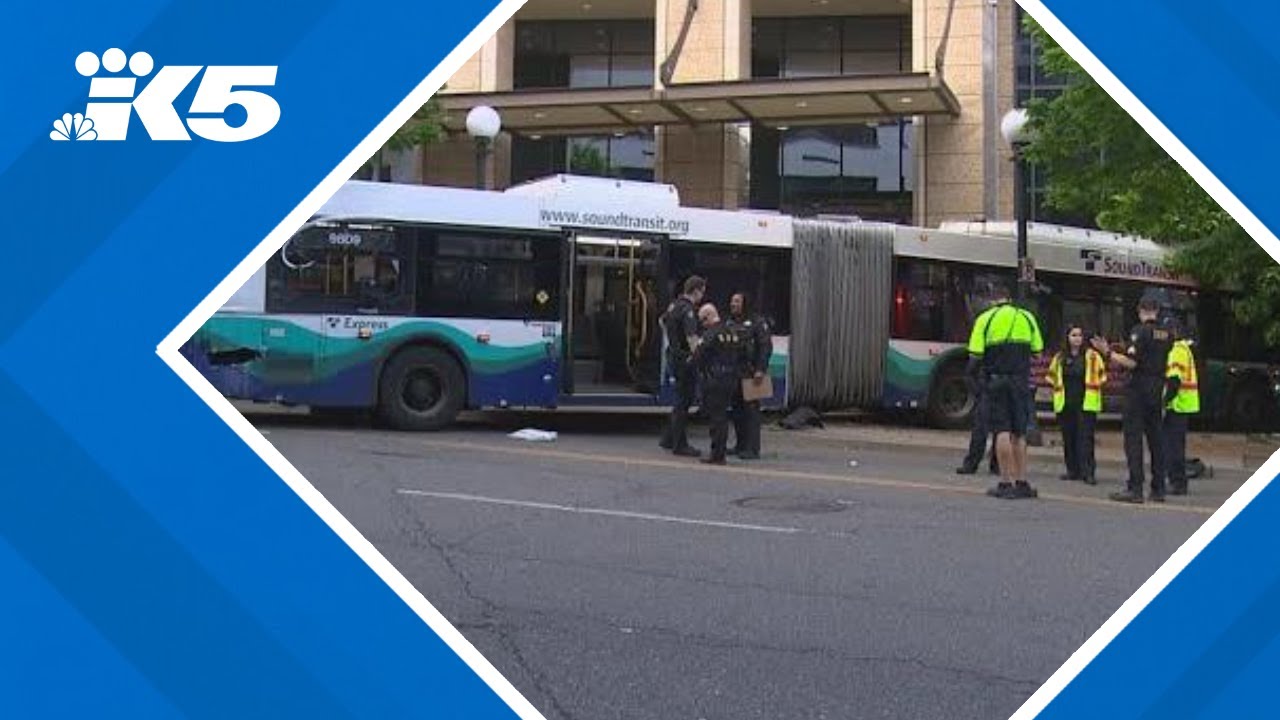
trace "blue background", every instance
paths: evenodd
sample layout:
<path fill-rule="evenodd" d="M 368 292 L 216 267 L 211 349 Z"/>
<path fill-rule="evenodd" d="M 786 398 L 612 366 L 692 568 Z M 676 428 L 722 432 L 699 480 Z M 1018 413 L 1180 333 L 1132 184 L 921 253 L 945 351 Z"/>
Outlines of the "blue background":
<path fill-rule="evenodd" d="M 1280 658 L 1280 509 L 1274 485 L 1263 491 L 1042 713 L 1043 718 L 1277 717 L 1273 688 Z M 1274 140 L 1280 120 L 1280 47 L 1274 40 L 1280 22 L 1280 4 L 1260 1 L 1126 0 L 1120 2 L 1045 0 L 1044 4 L 1273 232 L 1280 226 L 1280 208 L 1275 195 L 1275 169 L 1280 166 L 1280 144 Z"/>
<path fill-rule="evenodd" d="M 22 3 L 0 9 L 6 30 L 0 53 L 0 183 L 5 271 L 0 287 L 0 579 L 0 717 L 511 717 L 515 716 L 428 628 L 155 354 L 156 345 L 472 30 L 497 2 L 438 3 L 355 0 L 87 3 Z M 278 65 L 279 125 L 258 141 L 152 143 L 135 117 L 127 143 L 53 142 L 48 138 L 54 119 L 84 109 L 89 82 L 73 69 L 79 52 L 148 51 L 159 65 Z M 174 107 L 184 108 L 197 82 Z"/>

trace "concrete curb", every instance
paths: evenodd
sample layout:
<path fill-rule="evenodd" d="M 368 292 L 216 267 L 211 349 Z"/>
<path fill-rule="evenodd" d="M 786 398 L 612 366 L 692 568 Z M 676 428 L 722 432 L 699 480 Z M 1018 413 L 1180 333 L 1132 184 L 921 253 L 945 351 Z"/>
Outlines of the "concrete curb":
<path fill-rule="evenodd" d="M 968 434 L 957 431 L 915 430 L 877 426 L 829 426 L 799 431 L 787 431 L 775 425 L 766 428 L 766 432 L 779 436 L 794 435 L 825 443 L 848 444 L 876 449 L 900 449 L 904 447 L 926 449 L 937 454 L 953 454 L 958 464 L 968 447 Z M 1252 472 L 1264 463 L 1276 449 L 1249 451 L 1244 437 L 1232 438 L 1236 447 L 1229 449 L 1208 448 L 1193 436 L 1188 455 L 1199 458 L 1209 466 L 1220 469 Z M 1123 453 L 1123 441 L 1116 432 L 1108 432 L 1099 437 L 1100 445 L 1096 451 L 1096 462 L 1101 467 L 1122 469 L 1127 465 Z M 1061 446 L 1047 445 L 1056 435 L 1056 428 L 1044 428 L 1046 446 L 1029 448 L 1029 458 L 1034 461 L 1062 462 Z"/>

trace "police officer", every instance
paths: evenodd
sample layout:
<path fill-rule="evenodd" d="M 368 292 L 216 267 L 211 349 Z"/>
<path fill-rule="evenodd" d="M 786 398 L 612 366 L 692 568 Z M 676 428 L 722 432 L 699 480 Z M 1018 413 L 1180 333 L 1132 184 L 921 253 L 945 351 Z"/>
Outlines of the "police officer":
<path fill-rule="evenodd" d="M 1125 490 L 1111 495 L 1111 499 L 1119 502 L 1142 503 L 1144 478 L 1143 455 L 1144 437 L 1150 454 L 1152 478 L 1150 500 L 1163 503 L 1165 496 L 1164 470 L 1165 466 L 1164 441 L 1162 435 L 1162 410 L 1168 359 L 1172 342 L 1170 330 L 1159 325 L 1160 303 L 1155 297 L 1148 295 L 1142 298 L 1138 306 L 1139 324 L 1131 330 L 1129 347 L 1125 353 L 1112 353 L 1104 338 L 1096 337 L 1092 341 L 1096 350 L 1131 372 L 1126 392 L 1123 419 L 1124 446 L 1129 473 Z"/>
<path fill-rule="evenodd" d="M 722 465 L 726 463 L 728 428 L 728 411 L 736 390 L 741 391 L 741 369 L 746 362 L 746 347 L 743 336 L 732 331 L 723 324 L 715 306 L 707 304 L 699 312 L 699 319 L 705 329 L 695 351 L 694 356 L 702 384 L 702 405 L 710 421 L 711 453 L 704 463 Z"/>
<path fill-rule="evenodd" d="M 956 468 L 956 474 L 969 475 L 976 473 L 985 454 L 989 457 L 988 468 L 990 475 L 999 475 L 995 444 L 989 428 L 986 395 L 987 378 L 980 362 L 969 363 L 966 376 L 974 395 L 974 406 L 971 416 L 971 435 L 968 450 L 960 466 Z"/>
<path fill-rule="evenodd" d="M 1188 491 L 1188 481 L 1186 471 L 1186 438 L 1190 417 L 1200 411 L 1200 401 L 1198 389 L 1198 373 L 1192 348 L 1192 341 L 1178 330 L 1169 354 L 1166 372 L 1165 407 L 1163 436 L 1169 495 L 1186 495 Z"/>
<path fill-rule="evenodd" d="M 741 368 L 740 379 L 761 382 L 766 376 L 772 351 L 772 339 L 767 322 L 758 315 L 749 314 L 746 293 L 737 292 L 730 299 L 730 318 L 725 324 L 728 329 L 738 335 L 744 346 L 744 363 Z M 731 410 L 735 434 L 735 447 L 730 453 L 744 460 L 753 460 L 760 458 L 761 440 L 761 421 L 760 400 L 746 401 L 743 392 L 743 385 L 740 381 L 736 387 Z"/>
<path fill-rule="evenodd" d="M 668 370 L 674 379 L 675 395 L 670 420 L 660 443 L 661 447 L 670 450 L 677 456 L 700 457 L 702 452 L 689 445 L 687 433 L 689 411 L 694 402 L 697 388 L 697 372 L 693 362 L 693 353 L 696 349 L 700 334 L 696 309 L 705 295 L 706 281 L 699 276 L 692 276 L 685 281 L 682 295 L 674 301 L 661 318 L 667 344 L 667 360 Z"/>
<path fill-rule="evenodd" d="M 968 347 L 972 365 L 979 362 L 988 379 L 986 397 L 990 429 L 996 435 L 1001 481 L 989 491 L 990 495 L 1004 499 L 1034 498 L 1038 495 L 1026 480 L 1026 433 L 1028 426 L 1028 397 L 1032 355 L 1044 351 L 1043 340 L 1037 320 L 1032 313 L 1010 303 L 1008 288 L 998 281 L 992 288 L 993 304 L 975 320 Z"/>
<path fill-rule="evenodd" d="M 988 454 L 988 442 L 990 442 L 988 470 L 991 475 L 999 475 L 999 468 L 994 438 L 990 430 L 986 397 L 986 389 L 988 381 L 981 363 L 971 362 L 967 370 L 967 376 L 974 393 L 974 406 L 971 417 L 972 423 L 969 447 L 961 464 L 955 472 L 961 475 L 976 474 L 984 456 Z"/>

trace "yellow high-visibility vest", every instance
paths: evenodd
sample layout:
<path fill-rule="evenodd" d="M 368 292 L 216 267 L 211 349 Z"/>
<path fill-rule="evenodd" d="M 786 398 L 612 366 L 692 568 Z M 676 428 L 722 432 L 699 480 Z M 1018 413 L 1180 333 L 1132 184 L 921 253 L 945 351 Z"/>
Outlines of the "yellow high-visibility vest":
<path fill-rule="evenodd" d="M 1099 413 L 1102 408 L 1102 388 L 1107 379 L 1105 362 L 1099 353 L 1092 349 L 1085 349 L 1085 383 L 1082 410 L 1086 412 Z M 1052 358 L 1046 378 L 1053 391 L 1053 406 L 1055 414 L 1061 414 L 1065 407 L 1066 394 L 1062 366 L 1062 352 Z"/>
<path fill-rule="evenodd" d="M 1178 391 L 1168 406 L 1171 411 L 1180 414 L 1197 414 L 1200 409 L 1200 400 L 1198 388 L 1198 373 L 1190 341 L 1180 340 L 1174 343 L 1168 356 L 1166 378 L 1178 377 L 1181 381 Z"/>

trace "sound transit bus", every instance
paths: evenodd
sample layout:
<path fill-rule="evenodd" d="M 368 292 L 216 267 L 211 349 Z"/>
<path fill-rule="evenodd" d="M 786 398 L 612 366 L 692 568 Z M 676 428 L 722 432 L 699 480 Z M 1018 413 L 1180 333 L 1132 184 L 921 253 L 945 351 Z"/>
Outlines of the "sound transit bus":
<path fill-rule="evenodd" d="M 664 406 L 672 399 L 658 320 L 685 278 L 696 273 L 708 279 L 710 300 L 724 307 L 733 292 L 744 291 L 774 330 L 772 407 L 875 408 L 911 411 L 944 428 L 966 424 L 974 402 L 963 374 L 968 327 L 983 303 L 985 280 L 1012 277 L 1016 249 L 1010 226 L 972 223 L 926 229 L 835 218 L 797 219 L 774 213 L 683 208 L 673 186 L 597 178 L 554 176 L 499 192 L 351 181 L 344 187 L 186 343 L 183 353 L 226 397 L 328 409 L 371 409 L 392 428 L 424 430 L 446 427 L 465 409 Z M 1099 233 L 1034 226 L 1029 249 L 1040 270 L 1037 302 L 1047 338 L 1057 338 L 1064 322 L 1080 322 L 1118 341 L 1128 330 L 1137 298 L 1145 287 L 1167 287 L 1186 319 L 1226 316 L 1191 284 L 1162 270 L 1162 250 L 1152 242 Z M 1270 365 L 1213 361 L 1202 374 L 1207 413 L 1261 422 L 1275 405 Z M 1207 347 L 1245 342 L 1227 322 L 1203 327 Z M 1114 407 L 1123 376 L 1108 387 L 1108 405 Z"/>

